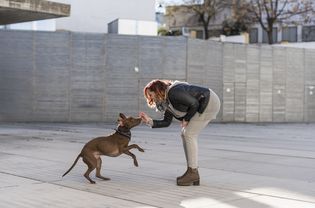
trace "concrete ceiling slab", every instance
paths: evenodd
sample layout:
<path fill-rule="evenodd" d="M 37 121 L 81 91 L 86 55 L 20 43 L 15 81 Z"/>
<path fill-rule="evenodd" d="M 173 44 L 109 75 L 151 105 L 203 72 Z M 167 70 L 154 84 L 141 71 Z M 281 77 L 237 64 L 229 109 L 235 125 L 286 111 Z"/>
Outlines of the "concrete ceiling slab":
<path fill-rule="evenodd" d="M 70 15 L 70 5 L 48 1 L 40 0 L 0 0 L 0 25 L 10 24 L 31 21 L 49 19 L 53 18 L 66 17 Z"/>

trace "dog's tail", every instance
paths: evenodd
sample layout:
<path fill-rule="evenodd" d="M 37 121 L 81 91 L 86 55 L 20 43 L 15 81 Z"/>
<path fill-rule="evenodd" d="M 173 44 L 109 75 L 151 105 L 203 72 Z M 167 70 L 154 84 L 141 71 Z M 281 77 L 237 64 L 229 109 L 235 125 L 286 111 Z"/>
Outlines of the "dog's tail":
<path fill-rule="evenodd" d="M 80 153 L 75 160 L 73 164 L 69 169 L 70 170 L 68 170 L 61 176 L 63 177 L 71 171 L 78 161 L 81 156 L 81 153 Z"/>

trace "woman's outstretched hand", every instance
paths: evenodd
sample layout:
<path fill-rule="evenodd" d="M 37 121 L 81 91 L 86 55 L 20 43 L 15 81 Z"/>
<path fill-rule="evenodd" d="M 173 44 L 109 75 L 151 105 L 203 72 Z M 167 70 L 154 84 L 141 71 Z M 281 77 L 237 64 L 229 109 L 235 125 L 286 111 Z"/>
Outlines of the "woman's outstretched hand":
<path fill-rule="evenodd" d="M 142 121 L 143 122 L 147 124 L 151 119 L 146 113 L 142 112 L 140 112 L 139 115 L 141 117 Z"/>

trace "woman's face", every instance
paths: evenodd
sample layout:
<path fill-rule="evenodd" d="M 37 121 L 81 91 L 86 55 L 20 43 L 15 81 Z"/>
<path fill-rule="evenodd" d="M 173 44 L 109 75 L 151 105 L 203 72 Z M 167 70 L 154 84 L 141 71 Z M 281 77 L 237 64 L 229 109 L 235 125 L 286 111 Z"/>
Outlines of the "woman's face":
<path fill-rule="evenodd" d="M 157 97 L 155 93 L 155 92 L 148 90 L 147 93 L 150 98 L 156 103 L 157 99 Z"/>

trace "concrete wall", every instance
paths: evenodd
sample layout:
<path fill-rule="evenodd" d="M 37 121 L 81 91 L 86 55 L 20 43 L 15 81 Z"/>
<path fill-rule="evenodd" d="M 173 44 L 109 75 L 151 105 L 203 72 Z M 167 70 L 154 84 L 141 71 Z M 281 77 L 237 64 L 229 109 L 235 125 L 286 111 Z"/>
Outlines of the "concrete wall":
<path fill-rule="evenodd" d="M 243 122 L 315 122 L 315 98 L 314 94 L 315 80 L 315 64 L 314 60 L 315 50 L 294 48 L 278 47 L 229 44 L 224 44 L 223 60 L 223 81 L 224 85 L 223 98 L 224 103 L 223 108 L 223 121 L 232 122 L 230 121 Z"/>
<path fill-rule="evenodd" d="M 217 121 L 232 122 L 311 122 L 315 121 L 315 98 L 314 94 L 315 78 L 315 50 L 265 46 L 257 46 L 214 42 L 176 37 L 124 36 L 120 35 L 64 32 L 38 32 L 0 31 L 0 121 L 36 121 L 59 122 L 111 122 L 116 121 L 119 111 L 130 115 L 137 115 L 139 111 L 145 111 L 155 118 L 160 118 L 160 114 L 147 107 L 143 97 L 142 90 L 146 83 L 157 78 L 177 80 L 186 80 L 191 83 L 207 86 L 216 91 L 222 101 L 222 107 Z M 135 72 L 135 68 L 139 68 L 139 72 Z"/>
<path fill-rule="evenodd" d="M 146 83 L 153 79 L 160 78 L 178 80 L 186 80 L 188 70 L 190 74 L 196 74 L 193 67 L 187 69 L 187 47 L 187 39 L 182 37 L 177 38 L 169 37 L 160 38 L 145 36 L 126 36 L 106 34 L 58 32 L 54 33 L 45 32 L 0 31 L 0 106 L 0 121 L 46 121 L 51 122 L 116 121 L 119 111 L 131 115 L 137 115 L 139 111 L 147 111 L 153 116 L 159 118 L 160 114 L 147 107 L 143 95 L 142 90 Z M 200 83 L 201 78 L 206 81 L 201 84 L 207 84 L 205 74 L 199 74 L 200 80 L 194 75 L 194 81 Z M 139 72 L 135 72 L 135 67 L 139 68 Z M 194 61 L 190 58 L 189 63 Z"/>

